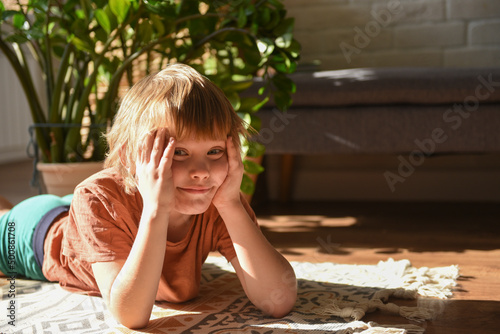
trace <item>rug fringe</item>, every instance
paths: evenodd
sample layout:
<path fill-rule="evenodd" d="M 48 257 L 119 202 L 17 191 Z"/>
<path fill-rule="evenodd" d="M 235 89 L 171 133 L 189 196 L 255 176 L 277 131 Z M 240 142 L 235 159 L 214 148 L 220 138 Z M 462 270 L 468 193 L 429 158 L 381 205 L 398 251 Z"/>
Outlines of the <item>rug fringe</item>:
<path fill-rule="evenodd" d="M 452 296 L 452 290 L 456 283 L 456 280 L 459 276 L 459 270 L 458 266 L 454 266 L 434 268 L 426 268 L 428 267 L 416 268 L 412 267 L 410 261 L 406 260 L 395 261 L 391 259 L 377 263 L 377 267 L 385 278 L 392 277 L 391 284 L 395 288 L 387 289 L 382 289 L 376 292 L 371 300 L 366 302 L 355 302 L 338 299 L 333 299 L 331 304 L 319 312 L 325 315 L 332 315 L 341 317 L 348 320 L 361 320 L 365 314 L 378 310 L 382 310 L 391 313 L 400 315 L 410 320 L 419 322 L 435 318 L 435 313 L 433 309 L 426 307 L 419 306 L 415 307 L 399 306 L 393 303 L 388 302 L 389 298 L 393 297 L 407 299 L 415 299 L 419 296 L 426 297 L 435 297 L 443 299 Z M 379 333 L 372 330 L 372 331 L 365 334 Z M 385 331 L 380 333 L 393 333 Z"/>
<path fill-rule="evenodd" d="M 395 261 L 391 258 L 386 261 L 380 261 L 377 265 L 382 271 L 389 272 L 398 272 L 397 276 L 401 277 L 401 283 L 399 288 L 406 290 L 415 291 L 421 296 L 426 297 L 435 297 L 443 299 L 450 297 L 452 294 L 452 289 L 456 284 L 456 280 L 459 276 L 459 267 L 455 265 L 444 267 L 431 268 L 425 267 L 418 268 L 412 267 L 410 261 L 406 260 Z"/>
<path fill-rule="evenodd" d="M 410 324 L 392 325 L 380 325 L 374 322 L 369 322 L 368 324 L 369 328 L 359 333 L 362 334 L 423 334 L 425 331 L 425 329 L 419 326 Z"/>
<path fill-rule="evenodd" d="M 430 309 L 422 307 L 417 307 L 399 306 L 393 303 L 385 303 L 380 299 L 373 299 L 367 302 L 357 303 L 359 302 L 344 301 L 336 298 L 328 307 L 323 309 L 319 312 L 323 315 L 332 315 L 341 317 L 347 320 L 360 320 L 364 317 L 366 313 L 370 313 L 375 311 L 380 310 L 393 314 L 399 315 L 407 319 L 419 322 L 426 320 L 434 319 L 434 312 Z"/>

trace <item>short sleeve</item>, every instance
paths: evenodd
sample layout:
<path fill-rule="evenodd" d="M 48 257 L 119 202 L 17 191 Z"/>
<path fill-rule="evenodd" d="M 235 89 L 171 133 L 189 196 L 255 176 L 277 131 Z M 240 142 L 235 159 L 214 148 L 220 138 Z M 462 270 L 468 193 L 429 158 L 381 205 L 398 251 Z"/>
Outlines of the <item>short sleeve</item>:
<path fill-rule="evenodd" d="M 80 260 L 91 263 L 100 262 L 107 262 L 127 258 L 133 245 L 133 241 L 137 232 L 137 219 L 131 212 L 129 202 L 116 191 L 112 191 L 109 187 L 101 187 L 97 184 L 90 187 L 83 186 L 76 189 L 69 214 L 68 224 L 72 224 L 69 229 L 73 232 L 66 236 L 62 249 L 63 255 L 70 257 L 76 257 Z"/>
<path fill-rule="evenodd" d="M 220 216 L 218 216 L 214 238 L 215 249 L 225 257 L 228 262 L 229 262 L 236 256 L 236 252 L 234 248 L 233 243 L 230 237 L 224 222 Z M 245 209 L 254 223 L 258 226 L 257 218 L 253 210 L 243 196 L 241 196 L 241 200 Z"/>

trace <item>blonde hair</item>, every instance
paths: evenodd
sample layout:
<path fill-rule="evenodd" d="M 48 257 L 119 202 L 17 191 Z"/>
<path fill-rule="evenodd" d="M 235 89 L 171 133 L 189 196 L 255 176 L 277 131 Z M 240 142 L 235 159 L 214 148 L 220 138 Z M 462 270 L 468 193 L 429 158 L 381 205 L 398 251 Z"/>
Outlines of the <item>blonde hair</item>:
<path fill-rule="evenodd" d="M 197 140 L 225 140 L 231 135 L 237 148 L 240 149 L 240 135 L 247 135 L 245 122 L 235 112 L 231 104 L 222 91 L 215 84 L 192 68 L 183 64 L 172 64 L 156 74 L 145 77 L 135 84 L 124 97 L 115 118 L 114 123 L 107 136 L 109 152 L 105 162 L 105 167 L 116 167 L 124 178 L 125 190 L 129 194 L 138 189 L 134 174 L 136 161 L 140 147 L 148 134 L 165 127 L 169 130 L 169 134 L 179 140 L 192 136 Z"/>

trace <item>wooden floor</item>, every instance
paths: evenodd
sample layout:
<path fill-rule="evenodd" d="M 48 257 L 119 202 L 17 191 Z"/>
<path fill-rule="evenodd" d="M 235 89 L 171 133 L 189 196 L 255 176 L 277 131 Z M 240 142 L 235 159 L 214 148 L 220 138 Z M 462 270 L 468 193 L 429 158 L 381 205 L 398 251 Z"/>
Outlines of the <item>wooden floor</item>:
<path fill-rule="evenodd" d="M 462 276 L 451 300 L 424 300 L 420 302 L 430 303 L 439 313 L 434 320 L 421 324 L 428 334 L 487 334 L 500 333 L 500 203 L 344 203 L 338 202 L 318 203 L 290 203 L 286 204 L 268 203 L 264 200 L 256 200 L 255 209 L 263 231 L 272 244 L 290 260 L 298 261 L 373 264 L 391 257 L 395 259 L 409 259 L 415 267 L 459 265 Z M 37 191 L 29 186 L 32 169 L 30 162 L 0 165 L 0 194 L 17 203 L 27 196 L 35 195 Z M 404 318 L 376 312 L 366 316 L 363 320 L 389 324 L 406 323 Z M 416 302 L 405 302 L 410 306 Z"/>
<path fill-rule="evenodd" d="M 500 204 L 470 203 L 336 203 L 291 203 L 287 205 L 271 204 L 261 204 L 255 208 L 264 232 L 270 242 L 290 260 L 298 261 L 373 264 L 390 257 L 396 259 L 409 259 L 415 267 L 434 267 L 456 265 L 460 267 L 461 277 L 453 297 L 449 300 L 421 300 L 440 312 L 434 320 L 421 324 L 428 334 L 500 334 Z M 388 324 L 401 324 L 402 317 L 375 312 L 367 316 L 362 320 Z M 416 303 L 397 301 L 401 305 L 416 305 Z"/>

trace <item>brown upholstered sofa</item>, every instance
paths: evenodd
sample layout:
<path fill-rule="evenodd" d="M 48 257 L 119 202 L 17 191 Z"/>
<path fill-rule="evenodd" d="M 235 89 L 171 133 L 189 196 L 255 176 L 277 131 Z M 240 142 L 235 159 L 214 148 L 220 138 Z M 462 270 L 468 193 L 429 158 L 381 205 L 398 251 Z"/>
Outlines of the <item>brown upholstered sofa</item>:
<path fill-rule="evenodd" d="M 290 196 L 294 155 L 325 154 L 404 154 L 409 163 L 420 164 L 423 156 L 431 156 L 441 154 L 478 154 L 500 152 L 500 68 L 463 69 L 439 68 L 362 68 L 344 70 L 296 73 L 292 76 L 298 88 L 292 106 L 284 115 L 271 105 L 257 113 L 262 120 L 262 127 L 257 139 L 266 145 L 266 154 L 281 154 L 280 197 L 285 202 Z"/>
<path fill-rule="evenodd" d="M 281 114 L 271 105 L 258 112 L 263 124 L 258 139 L 264 143 L 268 154 L 319 154 L 342 153 L 422 153 L 428 155 L 442 153 L 479 153 L 500 151 L 500 68 L 457 69 L 446 68 L 361 68 L 344 70 L 296 73 L 292 76 L 297 86 L 293 104 L 286 114 Z"/>

